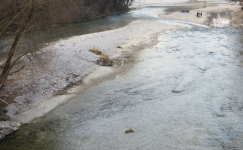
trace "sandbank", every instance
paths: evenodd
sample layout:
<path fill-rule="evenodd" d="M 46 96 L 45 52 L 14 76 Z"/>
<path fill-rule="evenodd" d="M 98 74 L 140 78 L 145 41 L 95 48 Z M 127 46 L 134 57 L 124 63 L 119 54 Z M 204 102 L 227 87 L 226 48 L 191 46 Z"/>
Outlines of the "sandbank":
<path fill-rule="evenodd" d="M 238 27 L 239 27 L 243 28 L 243 11 L 241 11 L 236 13 L 232 16 L 230 25 L 237 28 Z"/>
<path fill-rule="evenodd" d="M 163 14 L 159 15 L 159 17 L 167 19 L 178 20 L 182 21 L 189 22 L 206 25 L 211 25 L 215 23 L 220 24 L 230 24 L 230 19 L 226 20 L 223 18 L 218 18 L 217 22 L 215 21 L 209 21 L 208 19 L 212 13 L 228 12 L 234 14 L 232 13 L 237 13 L 241 10 L 241 6 L 239 5 L 232 5 L 228 4 L 226 5 L 211 7 L 203 8 L 192 10 L 188 13 L 184 13 L 177 11 L 179 12 L 174 12 L 170 14 L 166 15 Z M 201 13 L 202 11 L 202 17 L 197 17 L 197 12 Z"/>

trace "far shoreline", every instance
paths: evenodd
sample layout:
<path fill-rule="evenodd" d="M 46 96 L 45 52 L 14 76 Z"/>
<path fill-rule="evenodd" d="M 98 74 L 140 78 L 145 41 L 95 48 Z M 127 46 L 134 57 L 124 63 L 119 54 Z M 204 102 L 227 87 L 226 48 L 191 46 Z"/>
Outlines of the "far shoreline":
<path fill-rule="evenodd" d="M 243 12 L 241 12 L 241 5 L 232 5 L 228 4 L 226 5 L 203 8 L 192 10 L 188 13 L 176 12 L 174 12 L 168 15 L 164 15 L 160 14 L 159 17 L 166 19 L 176 20 L 194 23 L 210 26 L 214 26 L 216 24 L 212 24 L 206 21 L 210 17 L 211 13 L 217 13 L 228 12 L 233 14 L 231 18 L 228 21 L 224 22 L 222 20 L 221 24 L 224 25 L 230 25 L 236 27 L 243 27 L 242 24 L 242 20 L 239 14 L 243 15 Z M 202 17 L 196 17 L 197 12 L 202 12 Z M 239 22 L 239 17 L 240 19 L 240 25 Z M 233 19 L 236 20 L 238 21 L 233 21 Z M 218 25 L 217 23 L 216 25 Z"/>

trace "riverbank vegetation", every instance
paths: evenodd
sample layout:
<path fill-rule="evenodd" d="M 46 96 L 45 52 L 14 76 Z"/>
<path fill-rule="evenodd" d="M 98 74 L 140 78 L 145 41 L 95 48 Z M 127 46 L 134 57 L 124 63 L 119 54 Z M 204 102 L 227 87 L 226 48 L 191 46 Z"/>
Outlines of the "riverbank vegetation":
<path fill-rule="evenodd" d="M 95 48 L 91 48 L 89 51 L 98 55 L 102 55 L 103 54 L 102 51 L 101 51 L 94 47 Z"/>
<path fill-rule="evenodd" d="M 97 61 L 99 62 L 96 62 L 100 65 L 106 66 L 110 66 L 111 64 L 110 60 L 108 55 L 104 54 L 103 52 L 98 49 L 94 47 L 95 48 L 91 48 L 89 51 L 96 54 L 96 55 L 100 55 L 99 61 L 98 59 Z"/>
<path fill-rule="evenodd" d="M 35 29 L 40 30 L 38 29 L 43 29 L 50 28 L 50 25 L 60 24 L 73 22 L 78 21 L 86 20 L 98 16 L 108 14 L 114 12 L 122 12 L 128 9 L 128 5 L 129 7 L 134 0 L 11 0 L 13 1 L 5 0 L 0 1 L 0 35 L 13 33 L 13 30 L 17 32 L 19 28 L 23 23 L 32 7 L 33 2 L 33 10 L 34 12 L 32 17 L 31 15 L 31 21 L 28 25 L 28 29 L 33 31 Z"/>

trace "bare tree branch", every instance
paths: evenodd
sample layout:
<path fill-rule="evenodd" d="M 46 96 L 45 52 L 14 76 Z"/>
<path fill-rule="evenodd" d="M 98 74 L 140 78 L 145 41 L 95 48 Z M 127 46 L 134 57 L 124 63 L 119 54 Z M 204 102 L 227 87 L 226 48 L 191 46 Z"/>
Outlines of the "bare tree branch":
<path fill-rule="evenodd" d="M 16 59 L 14 61 L 10 67 L 11 69 L 17 64 L 18 60 L 27 54 L 27 52 L 21 55 Z"/>
<path fill-rule="evenodd" d="M 12 22 L 27 8 L 27 6 L 19 12 L 9 23 L 1 32 L 0 35 L 4 34 L 3 33 Z"/>
<path fill-rule="evenodd" d="M 6 104 L 16 109 L 18 109 L 23 110 L 20 108 L 18 108 L 8 103 L 4 100 L 0 99 L 0 101 L 1 101 Z"/>
<path fill-rule="evenodd" d="M 9 72 L 9 76 L 22 70 L 22 68 L 23 70 L 25 66 L 22 66 L 21 68 L 17 70 L 10 73 Z"/>

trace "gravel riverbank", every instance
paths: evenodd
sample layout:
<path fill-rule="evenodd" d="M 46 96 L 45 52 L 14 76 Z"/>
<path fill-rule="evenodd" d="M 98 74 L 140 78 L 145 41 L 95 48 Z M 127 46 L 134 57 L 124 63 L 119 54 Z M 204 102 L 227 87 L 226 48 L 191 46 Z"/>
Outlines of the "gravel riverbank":
<path fill-rule="evenodd" d="M 44 115 L 75 97 L 78 93 L 82 92 L 85 88 L 97 83 L 92 81 L 102 80 L 109 77 L 112 73 L 116 73 L 117 68 L 113 67 L 102 67 L 94 63 L 99 57 L 88 50 L 94 47 L 113 58 L 119 57 L 123 57 L 126 51 L 126 55 L 130 53 L 134 50 L 138 50 L 143 47 L 149 47 L 156 44 L 158 34 L 167 30 L 176 28 L 178 26 L 171 26 L 161 22 L 139 21 L 134 21 L 125 27 L 114 30 L 97 33 L 78 36 L 73 37 L 48 44 L 44 49 L 37 53 L 39 60 L 34 60 L 35 56 L 29 55 L 24 59 L 24 62 L 27 66 L 19 73 L 18 77 L 23 77 L 23 80 L 18 80 L 8 85 L 4 91 L 5 96 L 14 95 L 12 98 L 14 103 L 10 106 L 6 106 L 7 114 L 12 122 L 13 121 L 24 123 L 28 123 L 39 117 Z M 18 79 L 16 74 L 15 76 L 11 76 L 10 80 Z"/>

